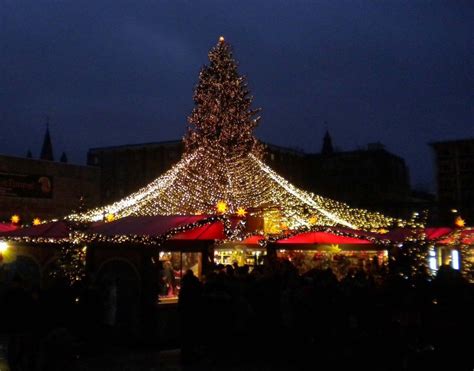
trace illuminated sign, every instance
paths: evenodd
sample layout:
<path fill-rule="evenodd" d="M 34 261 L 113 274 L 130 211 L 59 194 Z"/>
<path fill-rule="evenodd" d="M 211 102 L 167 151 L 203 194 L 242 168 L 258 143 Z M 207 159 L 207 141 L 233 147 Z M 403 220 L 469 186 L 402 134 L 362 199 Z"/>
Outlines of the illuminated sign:
<path fill-rule="evenodd" d="M 18 198 L 22 197 L 27 198 L 52 198 L 53 190 L 53 179 L 51 176 L 39 175 L 13 174 L 9 173 L 0 173 L 0 197 L 13 197 Z"/>

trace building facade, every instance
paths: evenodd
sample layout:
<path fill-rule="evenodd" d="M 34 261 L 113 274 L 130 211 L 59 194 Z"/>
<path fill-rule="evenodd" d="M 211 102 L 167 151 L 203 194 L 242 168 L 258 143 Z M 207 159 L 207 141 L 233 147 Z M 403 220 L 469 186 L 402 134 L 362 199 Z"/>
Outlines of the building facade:
<path fill-rule="evenodd" d="M 452 223 L 455 214 L 461 215 L 468 223 L 472 224 L 474 220 L 474 139 L 460 140 L 437 142 L 430 144 L 434 151 L 435 159 L 437 194 L 440 220 L 446 223 Z"/>
<path fill-rule="evenodd" d="M 21 224 L 31 224 L 34 218 L 38 218 L 42 220 L 57 218 L 68 214 L 82 206 L 86 208 L 99 205 L 100 170 L 94 167 L 76 165 L 60 162 L 0 155 L 0 221 L 9 221 L 13 215 L 19 215 Z"/>
<path fill-rule="evenodd" d="M 99 168 L 101 173 L 100 193 L 100 197 L 102 204 L 107 204 L 118 200 L 132 193 L 145 186 L 149 183 L 168 170 L 176 163 L 180 160 L 184 148 L 181 141 L 168 141 L 160 142 L 93 148 L 88 151 L 87 158 L 87 164 Z"/>
<path fill-rule="evenodd" d="M 409 173 L 405 162 L 401 157 L 389 152 L 380 144 L 372 144 L 361 150 L 336 152 L 327 150 L 319 154 L 309 155 L 311 186 L 312 191 L 321 195 L 346 202 L 353 207 L 357 207 L 384 212 L 390 215 L 399 216 L 405 216 L 408 212 L 410 201 L 410 188 Z"/>

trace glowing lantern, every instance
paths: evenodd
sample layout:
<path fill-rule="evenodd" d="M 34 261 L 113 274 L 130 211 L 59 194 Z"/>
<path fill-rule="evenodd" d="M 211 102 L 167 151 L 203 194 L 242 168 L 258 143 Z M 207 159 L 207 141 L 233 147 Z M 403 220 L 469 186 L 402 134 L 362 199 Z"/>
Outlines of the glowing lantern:
<path fill-rule="evenodd" d="M 8 246 L 7 242 L 3 241 L 0 241 L 0 254 L 2 254 L 6 252 L 8 248 Z"/>
<path fill-rule="evenodd" d="M 247 213 L 247 212 L 244 208 L 240 207 L 241 208 L 238 208 L 236 213 L 237 215 L 237 216 L 241 217 L 245 217 Z"/>
<path fill-rule="evenodd" d="M 465 220 L 463 219 L 459 216 L 457 217 L 456 218 L 454 223 L 457 227 L 461 228 L 464 228 L 465 226 Z"/>
<path fill-rule="evenodd" d="M 37 225 L 41 224 L 41 220 L 38 218 L 34 218 L 33 221 L 33 225 L 37 226 Z"/>
<path fill-rule="evenodd" d="M 20 216 L 16 214 L 11 217 L 11 222 L 14 224 L 18 224 L 20 220 Z"/>
<path fill-rule="evenodd" d="M 217 212 L 223 214 L 227 212 L 228 208 L 227 203 L 224 201 L 219 201 L 216 206 Z"/>

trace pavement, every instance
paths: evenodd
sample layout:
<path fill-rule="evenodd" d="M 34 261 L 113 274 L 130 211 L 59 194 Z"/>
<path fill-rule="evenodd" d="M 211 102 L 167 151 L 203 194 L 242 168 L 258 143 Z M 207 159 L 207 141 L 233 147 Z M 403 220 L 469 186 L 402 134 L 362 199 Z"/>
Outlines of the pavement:
<path fill-rule="evenodd" d="M 165 350 L 160 352 L 146 351 L 126 351 L 117 349 L 116 351 L 108 353 L 104 355 L 86 358 L 77 360 L 74 369 L 74 371 L 144 371 L 181 371 L 180 358 L 180 349 Z"/>

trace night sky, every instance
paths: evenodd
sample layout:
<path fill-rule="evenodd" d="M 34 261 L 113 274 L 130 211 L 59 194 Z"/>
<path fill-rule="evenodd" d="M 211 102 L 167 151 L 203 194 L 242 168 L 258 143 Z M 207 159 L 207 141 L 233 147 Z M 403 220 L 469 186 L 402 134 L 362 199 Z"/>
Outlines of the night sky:
<path fill-rule="evenodd" d="M 329 129 L 336 147 L 342 150 L 352 150 L 380 140 L 391 151 L 405 158 L 410 169 L 412 185 L 434 190 L 433 156 L 428 143 L 432 141 L 474 137 L 474 1 L 278 1 L 274 0 L 248 1 L 156 1 L 0 0 L 0 153 L 23 156 L 29 148 L 38 157 L 45 128 L 45 115 L 50 115 L 51 132 L 56 158 L 65 150 L 71 162 L 85 163 L 87 148 L 104 146 L 178 139 L 184 134 L 187 116 L 193 108 L 192 93 L 201 66 L 207 62 L 207 53 L 222 34 L 233 45 L 235 56 L 240 63 L 240 72 L 247 76 L 256 107 L 262 107 L 262 120 L 256 135 L 266 142 L 315 152 L 320 150 L 325 129 Z"/>

